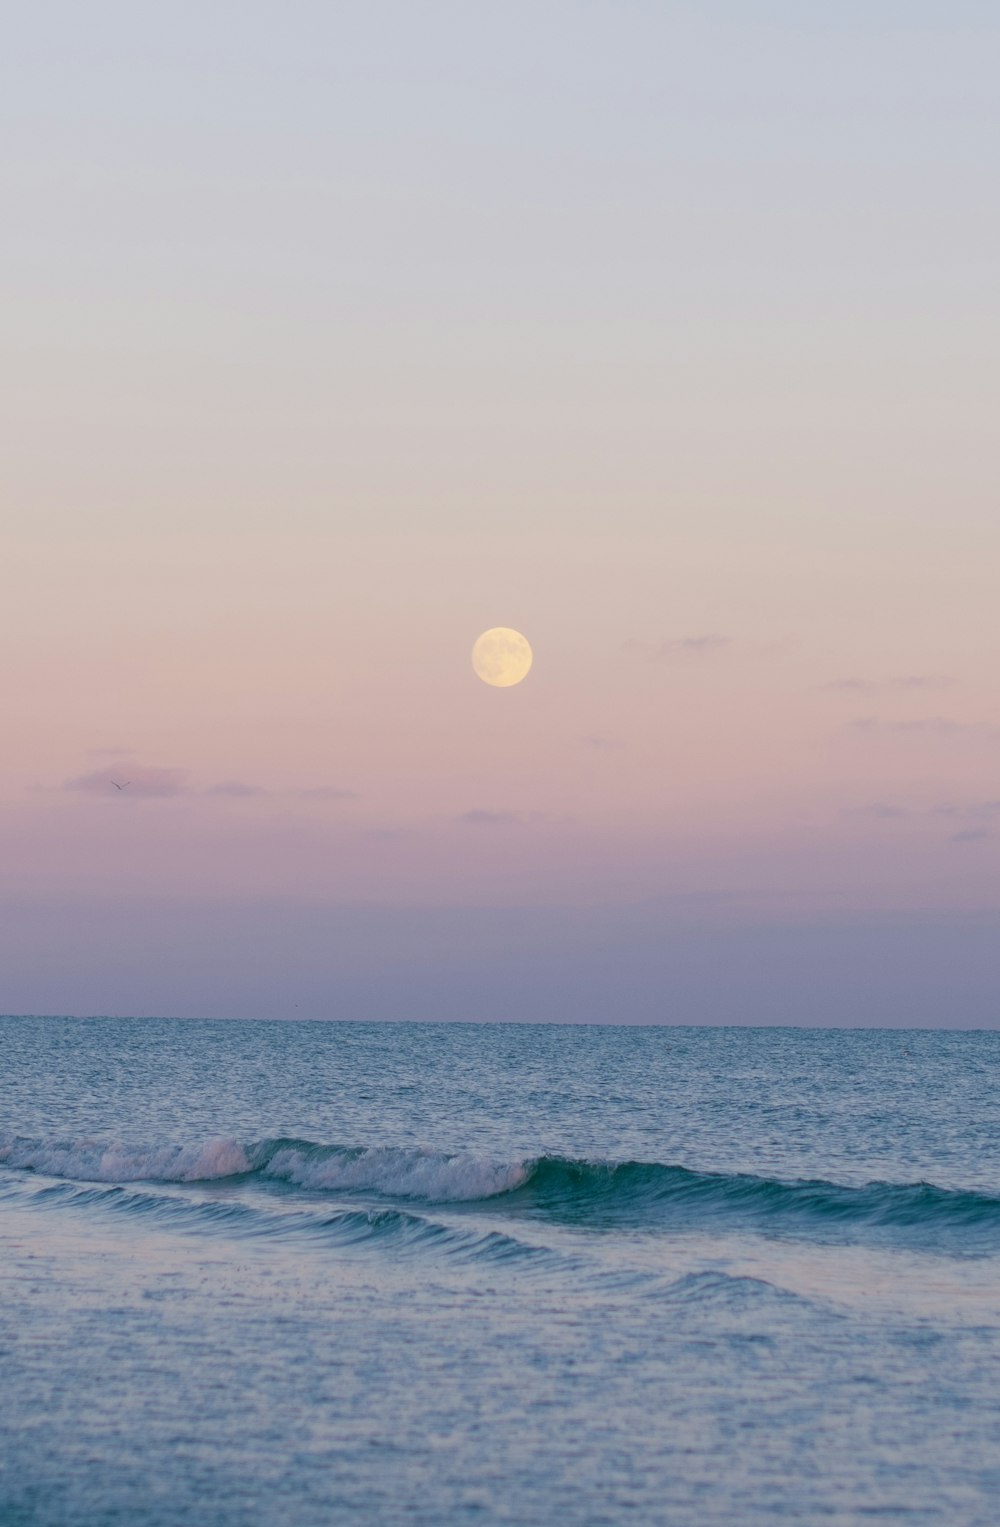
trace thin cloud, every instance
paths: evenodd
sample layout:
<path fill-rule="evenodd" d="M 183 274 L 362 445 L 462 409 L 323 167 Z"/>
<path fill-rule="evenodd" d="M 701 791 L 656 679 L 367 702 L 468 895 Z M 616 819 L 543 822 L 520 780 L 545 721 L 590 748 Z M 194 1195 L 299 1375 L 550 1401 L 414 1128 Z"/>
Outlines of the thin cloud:
<path fill-rule="evenodd" d="M 948 819 L 968 822 L 969 826 L 963 827 L 953 834 L 951 841 L 958 843 L 972 843 L 994 839 L 994 824 L 1000 821 L 1000 800 L 989 800 L 961 805 L 948 805 L 935 808 L 932 815 Z"/>
<path fill-rule="evenodd" d="M 732 637 L 711 633 L 702 635 L 675 638 L 656 643 L 648 642 L 632 638 L 622 644 L 624 651 L 645 657 L 649 661 L 661 660 L 677 655 L 706 656 L 719 651 L 732 644 Z"/>
<path fill-rule="evenodd" d="M 323 801 L 352 800 L 359 798 L 359 792 L 354 790 L 329 786 L 321 786 L 301 789 L 292 792 L 295 798 L 305 800 Z"/>
<path fill-rule="evenodd" d="M 218 783 L 205 791 L 206 795 L 245 799 L 266 797 L 319 802 L 358 799 L 357 791 L 330 786 L 323 786 L 289 790 L 273 790 L 239 780 L 231 780 Z"/>
<path fill-rule="evenodd" d="M 574 816 L 539 810 L 520 812 L 476 808 L 460 814 L 455 818 L 458 822 L 473 827 L 495 828 L 520 827 L 558 828 L 574 821 Z"/>
<path fill-rule="evenodd" d="M 68 792 L 114 797 L 125 796 L 149 799 L 164 799 L 184 795 L 209 799 L 251 800 L 278 799 L 321 802 L 357 799 L 358 792 L 340 787 L 324 786 L 291 790 L 272 790 L 252 782 L 235 778 L 223 779 L 204 788 L 190 785 L 187 770 L 135 763 L 126 755 L 122 760 L 66 780 L 60 788 Z"/>
<path fill-rule="evenodd" d="M 930 821 L 945 820 L 956 824 L 966 822 L 968 826 L 961 827 L 951 835 L 951 841 L 959 843 L 982 841 L 994 837 L 993 826 L 1000 821 L 1000 800 L 988 800 L 981 802 L 940 804 L 928 807 L 912 807 L 883 802 L 879 802 L 849 811 L 847 815 L 885 820 Z"/>
<path fill-rule="evenodd" d="M 495 811 L 483 809 L 473 809 L 461 814 L 459 820 L 467 824 L 475 826 L 497 827 L 513 825 L 520 820 L 515 814 L 505 811 Z"/>
<path fill-rule="evenodd" d="M 208 788 L 205 793 L 210 796 L 219 796 L 233 798 L 259 797 L 270 793 L 262 787 L 237 780 L 227 780 L 214 785 Z"/>
<path fill-rule="evenodd" d="M 178 769 L 131 765 L 125 769 L 105 768 L 67 780 L 62 788 L 66 791 L 97 795 L 138 797 L 147 799 L 176 797 L 187 792 L 186 772 Z"/>
<path fill-rule="evenodd" d="M 966 723 L 942 716 L 935 716 L 898 720 L 887 720 L 874 716 L 866 716 L 858 719 L 848 724 L 847 731 L 872 735 L 903 735 L 940 737 L 966 737 L 992 741 L 1000 738 L 1000 728 L 984 723 Z"/>
<path fill-rule="evenodd" d="M 621 744 L 605 736 L 598 734 L 586 735 L 580 738 L 581 745 L 596 750 L 603 750 L 616 748 L 621 746 Z"/>
<path fill-rule="evenodd" d="M 1000 800 L 989 800 L 982 802 L 960 805 L 945 805 L 934 808 L 934 814 L 952 816 L 994 817 L 1000 815 Z"/>
<path fill-rule="evenodd" d="M 953 677 L 943 674 L 914 674 L 897 676 L 884 679 L 870 679 L 851 677 L 831 681 L 821 686 L 822 690 L 829 692 L 872 693 L 899 691 L 933 691 L 952 687 L 956 682 Z"/>

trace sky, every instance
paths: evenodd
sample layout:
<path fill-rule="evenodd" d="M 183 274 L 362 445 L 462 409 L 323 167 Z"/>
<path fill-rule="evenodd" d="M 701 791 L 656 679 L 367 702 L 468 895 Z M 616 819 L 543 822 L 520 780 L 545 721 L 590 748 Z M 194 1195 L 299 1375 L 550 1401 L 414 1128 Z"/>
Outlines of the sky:
<path fill-rule="evenodd" d="M 0 164 L 7 229 L 0 253 L 3 597 L 0 601 L 0 1011 L 232 1017 L 996 1026 L 1000 1021 L 1000 663 L 996 271 L 1000 262 L 1000 12 L 975 0 L 845 0 L 837 6 L 738 0 L 510 0 L 501 6 L 393 1 L 47 2 L 10 19 L 0 74 Z M 469 660 L 478 633 L 501 624 L 525 632 L 535 653 L 529 678 L 505 691 L 478 682 Z"/>

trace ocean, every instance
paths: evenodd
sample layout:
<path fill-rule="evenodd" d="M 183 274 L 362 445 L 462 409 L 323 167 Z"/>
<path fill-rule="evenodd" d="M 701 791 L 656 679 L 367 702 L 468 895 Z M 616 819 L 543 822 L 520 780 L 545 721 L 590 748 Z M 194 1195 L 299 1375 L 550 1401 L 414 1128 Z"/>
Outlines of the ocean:
<path fill-rule="evenodd" d="M 474 1527 L 495 1523 L 571 1527 L 898 1523 L 987 1527 L 1000 1508 L 1000 1033 L 606 1026 L 225 1022 L 0 1018 L 0 1522 L 5 1527 Z"/>

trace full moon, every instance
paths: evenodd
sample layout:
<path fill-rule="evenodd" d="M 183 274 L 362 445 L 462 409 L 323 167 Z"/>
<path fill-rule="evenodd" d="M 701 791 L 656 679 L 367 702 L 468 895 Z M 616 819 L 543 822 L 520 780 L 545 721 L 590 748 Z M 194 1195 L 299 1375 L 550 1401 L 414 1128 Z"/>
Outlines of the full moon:
<path fill-rule="evenodd" d="M 533 657 L 531 648 L 526 638 L 518 631 L 508 628 L 498 627 L 486 631 L 477 638 L 472 651 L 472 665 L 476 674 L 483 682 L 496 687 L 509 687 L 520 683 L 527 675 L 532 665 Z"/>

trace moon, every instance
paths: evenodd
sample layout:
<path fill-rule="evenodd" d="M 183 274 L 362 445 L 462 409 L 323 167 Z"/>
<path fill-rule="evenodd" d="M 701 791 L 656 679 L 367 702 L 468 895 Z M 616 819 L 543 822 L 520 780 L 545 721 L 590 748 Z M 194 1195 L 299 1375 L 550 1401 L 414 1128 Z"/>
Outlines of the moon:
<path fill-rule="evenodd" d="M 475 642 L 472 652 L 472 665 L 476 674 L 484 683 L 496 687 L 509 687 L 520 683 L 527 675 L 532 665 L 533 657 L 532 650 L 526 638 L 513 628 L 497 627 L 483 632 Z"/>

